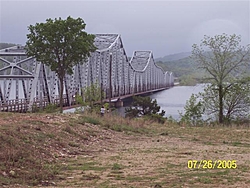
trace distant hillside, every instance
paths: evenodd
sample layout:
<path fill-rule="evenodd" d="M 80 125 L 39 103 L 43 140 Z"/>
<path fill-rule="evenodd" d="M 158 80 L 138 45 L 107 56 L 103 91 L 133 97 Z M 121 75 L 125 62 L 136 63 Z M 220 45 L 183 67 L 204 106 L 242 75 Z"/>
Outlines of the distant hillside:
<path fill-rule="evenodd" d="M 178 78 L 182 86 L 183 85 L 194 85 L 199 82 L 204 73 L 202 70 L 197 70 L 196 64 L 195 63 L 191 58 L 191 52 L 187 52 L 183 53 L 174 54 L 166 56 L 165 56 L 162 58 L 157 58 L 155 63 L 162 67 L 165 71 L 170 71 L 174 73 L 174 76 Z"/>
<path fill-rule="evenodd" d="M 163 57 L 164 58 L 157 58 L 155 63 L 162 67 L 165 71 L 170 71 L 174 73 L 174 76 L 178 78 L 181 85 L 195 85 L 200 82 L 203 76 L 204 78 L 205 74 L 204 70 L 198 69 L 197 70 L 197 66 L 195 62 L 191 57 L 191 52 L 186 52 L 188 53 L 183 53 L 175 54 Z M 250 68 L 249 66 L 248 72 L 250 73 Z M 166 61 L 161 61 L 164 59 L 166 59 Z"/>
<path fill-rule="evenodd" d="M 155 62 L 159 65 L 162 66 L 163 69 L 167 71 L 172 71 L 176 77 L 179 77 L 185 74 L 193 72 L 195 67 L 195 63 L 190 57 L 186 57 L 178 60 L 168 61 L 163 62 L 161 61 Z"/>
<path fill-rule="evenodd" d="M 191 56 L 191 52 L 183 52 L 181 53 L 168 55 L 160 58 L 156 58 L 155 60 L 156 62 L 163 61 L 161 62 L 172 61 L 181 59 Z"/>

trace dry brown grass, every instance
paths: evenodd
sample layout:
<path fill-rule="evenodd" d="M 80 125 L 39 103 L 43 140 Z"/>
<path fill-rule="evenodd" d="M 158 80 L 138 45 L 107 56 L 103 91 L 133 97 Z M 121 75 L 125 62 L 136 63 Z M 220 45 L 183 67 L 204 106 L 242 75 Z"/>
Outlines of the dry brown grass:
<path fill-rule="evenodd" d="M 27 187 L 27 185 L 35 187 L 43 185 L 53 187 L 105 187 L 232 187 L 250 187 L 250 125 L 225 127 L 221 126 L 205 127 L 196 127 L 182 126 L 166 122 L 162 125 L 141 119 L 130 120 L 106 114 L 103 118 L 96 114 L 24 114 L 0 113 L 0 187 Z M 237 160 L 237 169 L 188 169 L 187 164 L 188 160 Z"/>

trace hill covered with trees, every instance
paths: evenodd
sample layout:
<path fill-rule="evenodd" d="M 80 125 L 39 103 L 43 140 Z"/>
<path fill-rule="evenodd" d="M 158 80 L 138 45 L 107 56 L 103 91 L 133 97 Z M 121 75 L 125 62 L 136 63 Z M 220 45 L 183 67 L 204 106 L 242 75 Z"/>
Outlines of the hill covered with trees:
<path fill-rule="evenodd" d="M 174 54 L 166 56 L 165 56 L 162 58 L 157 58 L 156 60 L 156 64 L 162 67 L 165 71 L 169 71 L 173 72 L 175 77 L 177 77 L 181 85 L 195 85 L 200 82 L 201 76 L 205 74 L 204 73 L 202 70 L 198 70 L 194 61 L 191 57 L 191 52 L 185 52 L 183 53 Z"/>
<path fill-rule="evenodd" d="M 191 52 L 185 52 L 183 53 L 173 54 L 160 58 L 156 58 L 155 60 L 157 65 L 158 65 L 164 69 L 165 71 L 169 71 L 173 72 L 174 76 L 179 80 L 181 86 L 182 85 L 195 85 L 198 83 L 202 82 L 202 77 L 206 76 L 204 70 L 198 69 L 197 66 L 196 62 L 191 57 Z M 248 73 L 250 73 L 250 68 L 249 66 Z"/>

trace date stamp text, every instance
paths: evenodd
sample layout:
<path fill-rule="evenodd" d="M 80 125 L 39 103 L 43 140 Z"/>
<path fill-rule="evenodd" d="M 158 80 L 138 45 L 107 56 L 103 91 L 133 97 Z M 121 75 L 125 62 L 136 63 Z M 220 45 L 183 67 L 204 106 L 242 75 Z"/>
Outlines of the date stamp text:
<path fill-rule="evenodd" d="M 188 160 L 188 161 L 187 165 L 189 169 L 236 169 L 237 167 L 236 160 L 204 160 Z"/>

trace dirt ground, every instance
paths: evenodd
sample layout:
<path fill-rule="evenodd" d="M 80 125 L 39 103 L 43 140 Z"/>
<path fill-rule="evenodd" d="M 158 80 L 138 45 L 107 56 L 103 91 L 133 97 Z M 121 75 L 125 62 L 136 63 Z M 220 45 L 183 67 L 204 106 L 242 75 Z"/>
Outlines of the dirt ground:
<path fill-rule="evenodd" d="M 63 147 L 52 147 L 50 152 L 56 157 L 56 161 L 62 165 L 54 180 L 44 180 L 43 184 L 36 185 L 38 187 L 42 186 L 53 187 L 96 187 L 100 188 L 117 187 L 148 187 L 152 188 L 169 187 L 241 187 L 243 188 L 250 187 L 250 128 L 248 125 L 244 126 L 222 127 L 224 126 L 210 127 L 193 127 L 167 123 L 163 125 L 153 124 L 147 122 L 145 128 L 148 132 L 144 133 L 132 130 L 118 130 L 112 129 L 104 123 L 101 125 L 84 122 L 79 123 L 78 116 L 61 116 L 41 115 L 38 117 L 32 116 L 22 116 L 23 120 L 27 119 L 37 128 L 33 121 L 39 122 L 39 129 L 45 132 L 53 131 L 56 135 L 60 135 L 63 128 L 64 136 L 68 144 Z M 79 134 L 84 134 L 86 137 L 72 137 L 73 130 Z M 4 185 L 4 187 L 23 187 L 22 183 L 13 185 Z M 112 124 L 114 120 L 108 119 L 99 119 L 99 121 L 108 121 Z M 6 118 L 2 118 L 1 125 L 7 124 Z M 71 125 L 72 130 L 67 130 L 68 125 Z M 208 164 L 205 162 L 211 160 Z"/>
<path fill-rule="evenodd" d="M 202 141 L 183 137 L 182 138 L 167 136 L 155 136 L 151 137 L 139 135 L 136 136 L 132 135 L 128 136 L 121 133 L 107 132 L 104 140 L 90 143 L 86 149 L 86 155 L 78 156 L 78 160 L 73 160 L 72 163 L 77 166 L 87 164 L 91 164 L 89 167 L 74 171 L 69 171 L 67 179 L 57 184 L 62 186 L 95 187 L 250 187 L 250 154 L 249 141 L 247 147 L 226 145 L 221 143 L 215 144 L 207 144 Z M 217 160 L 224 160 L 229 161 L 236 160 L 237 169 L 224 168 L 218 169 L 218 165 L 213 169 L 204 169 L 200 166 L 192 169 L 188 168 L 188 160 L 212 160 L 213 162 Z"/>

